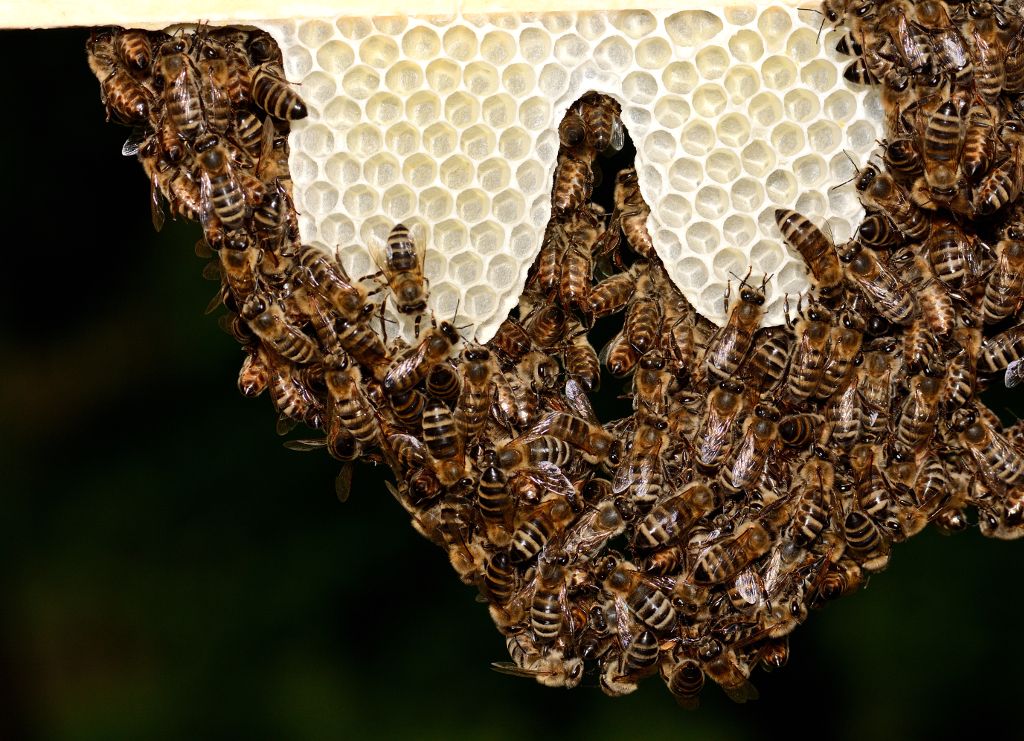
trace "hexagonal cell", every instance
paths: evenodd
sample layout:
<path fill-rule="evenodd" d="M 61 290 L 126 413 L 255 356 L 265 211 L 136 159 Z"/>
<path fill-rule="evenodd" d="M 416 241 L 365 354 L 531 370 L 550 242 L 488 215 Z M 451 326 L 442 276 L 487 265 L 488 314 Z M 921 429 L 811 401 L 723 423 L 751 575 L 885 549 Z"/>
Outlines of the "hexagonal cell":
<path fill-rule="evenodd" d="M 717 117 L 724 109 L 727 103 L 727 98 L 725 90 L 717 84 L 705 84 L 698 87 L 693 93 L 691 98 L 694 110 L 700 115 L 709 118 Z"/>
<path fill-rule="evenodd" d="M 523 102 L 519 108 L 519 121 L 527 130 L 535 131 L 547 129 L 551 118 L 551 109 L 550 104 L 544 97 L 532 97 Z"/>
<path fill-rule="evenodd" d="M 838 123 L 846 122 L 857 114 L 857 102 L 855 96 L 847 90 L 837 90 L 832 93 L 825 99 L 824 106 L 825 115 L 830 119 Z"/>
<path fill-rule="evenodd" d="M 490 211 L 491 199 L 483 190 L 476 188 L 470 188 L 459 193 L 456 198 L 456 209 L 460 218 L 468 224 L 476 223 L 486 217 Z"/>
<path fill-rule="evenodd" d="M 654 100 L 658 93 L 658 84 L 655 78 L 647 72 L 634 71 L 627 75 L 622 84 L 622 92 L 626 99 L 635 104 L 646 104 Z"/>
<path fill-rule="evenodd" d="M 365 185 L 353 185 L 345 190 L 342 199 L 343 206 L 348 213 L 357 218 L 364 218 L 370 216 L 378 209 L 379 201 L 377 191 Z M 335 191 L 334 201 L 329 204 L 324 211 L 332 211 L 337 200 Z"/>
<path fill-rule="evenodd" d="M 286 77 L 293 79 L 300 79 L 310 72 L 312 68 L 312 58 L 309 52 L 305 49 L 299 47 L 293 49 L 284 60 L 284 68 Z"/>
<path fill-rule="evenodd" d="M 317 20 L 312 20 L 302 23 L 298 28 L 297 37 L 304 46 L 311 48 L 315 48 L 328 41 L 334 34 L 334 28 L 329 24 L 323 21 Z"/>
<path fill-rule="evenodd" d="M 525 211 L 525 202 L 521 194 L 514 190 L 509 189 L 503 191 L 494 197 L 492 207 L 493 215 L 501 222 L 507 224 L 514 224 L 521 220 Z"/>
<path fill-rule="evenodd" d="M 806 191 L 801 193 L 797 199 L 793 208 L 809 218 L 817 220 L 825 214 L 827 206 L 827 201 L 824 195 L 818 192 L 810 191 Z"/>
<path fill-rule="evenodd" d="M 688 192 L 696 189 L 700 184 L 704 176 L 703 167 L 699 161 L 686 158 L 678 158 L 669 169 L 669 181 L 674 189 Z"/>
<path fill-rule="evenodd" d="M 761 205 L 764 199 L 764 190 L 761 184 L 753 178 L 745 177 L 737 180 L 732 186 L 731 191 L 733 209 L 743 213 L 754 213 Z"/>
<path fill-rule="evenodd" d="M 513 284 L 518 275 L 518 265 L 510 258 L 506 255 L 495 255 L 488 261 L 487 277 L 490 284 L 496 286 L 504 286 Z"/>
<path fill-rule="evenodd" d="M 633 51 L 629 44 L 620 37 L 612 36 L 601 41 L 595 49 L 593 55 L 597 64 L 601 69 L 613 71 L 622 70 L 630 66 L 633 62 Z"/>
<path fill-rule="evenodd" d="M 733 56 L 740 62 L 751 63 L 757 61 L 764 54 L 764 45 L 761 36 L 757 33 L 748 29 L 744 29 L 739 31 L 730 38 L 728 44 L 730 50 Z"/>
<path fill-rule="evenodd" d="M 722 20 L 718 15 L 704 10 L 689 10 L 672 14 L 665 19 L 664 25 L 669 36 L 676 45 L 690 47 L 704 43 L 715 37 L 723 28 Z"/>
<path fill-rule="evenodd" d="M 775 270 L 783 261 L 785 257 L 779 243 L 774 241 L 766 240 L 761 240 L 751 247 L 750 252 L 750 258 L 760 271 L 767 273 Z"/>
<path fill-rule="evenodd" d="M 377 90 L 380 84 L 380 75 L 371 67 L 364 65 L 357 65 L 347 70 L 342 79 L 342 87 L 347 95 L 357 100 L 364 100 Z"/>
<path fill-rule="evenodd" d="M 446 94 L 456 89 L 461 81 L 462 72 L 458 65 L 447 59 L 439 59 L 431 62 L 426 66 L 425 77 L 428 86 L 434 91 L 440 94 Z"/>
<path fill-rule="evenodd" d="M 438 122 L 428 127 L 423 133 L 423 146 L 434 158 L 442 158 L 454 151 L 458 143 L 458 134 L 454 128 L 446 123 Z"/>
<path fill-rule="evenodd" d="M 483 159 L 492 153 L 495 147 L 495 138 L 494 133 L 490 128 L 477 124 L 463 132 L 460 139 L 460 149 L 472 159 L 477 160 Z"/>
<path fill-rule="evenodd" d="M 480 106 L 477 98 L 464 92 L 456 92 L 447 97 L 444 103 L 445 119 L 457 129 L 462 129 L 476 122 L 479 118 Z"/>
<path fill-rule="evenodd" d="M 536 157 L 540 162 L 550 163 L 553 168 L 559 146 L 558 133 L 548 130 L 540 133 L 537 139 L 535 151 Z"/>
<path fill-rule="evenodd" d="M 553 34 L 558 34 L 566 31 L 572 27 L 573 23 L 573 19 L 572 14 L 555 12 L 544 12 L 539 17 L 542 25 Z"/>
<path fill-rule="evenodd" d="M 447 259 L 438 251 L 428 251 L 424 259 L 424 277 L 432 284 L 437 282 L 445 275 L 447 267 Z"/>
<path fill-rule="evenodd" d="M 439 174 L 441 184 L 453 192 L 469 186 L 473 181 L 475 169 L 471 160 L 463 155 L 457 154 L 448 158 L 440 165 Z"/>
<path fill-rule="evenodd" d="M 607 27 L 606 20 L 606 13 L 599 11 L 595 11 L 589 12 L 586 11 L 578 13 L 576 21 L 576 31 L 584 38 L 590 40 L 594 40 L 601 36 L 605 33 Z"/>
<path fill-rule="evenodd" d="M 690 106 L 682 97 L 668 95 L 660 97 L 654 108 L 654 116 L 659 125 L 667 129 L 674 129 L 684 124 L 690 115 Z"/>
<path fill-rule="evenodd" d="M 476 61 L 467 65 L 463 72 L 463 83 L 475 97 L 485 97 L 497 91 L 499 84 L 499 76 L 497 70 L 491 65 L 485 62 Z"/>
<path fill-rule="evenodd" d="M 749 263 L 747 255 L 743 252 L 732 247 L 724 247 L 716 252 L 712 259 L 712 271 L 723 280 L 741 280 L 746 274 Z"/>
<path fill-rule="evenodd" d="M 440 282 L 431 287 L 431 302 L 436 314 L 443 316 L 448 316 L 453 318 L 459 306 L 461 294 L 461 290 L 456 286 L 446 282 Z"/>
<path fill-rule="evenodd" d="M 653 31 L 657 26 L 657 21 L 651 12 L 644 10 L 623 10 L 625 11 L 612 12 L 609 16 L 610 23 L 632 39 L 639 39 Z"/>
<path fill-rule="evenodd" d="M 404 55 L 412 59 L 429 60 L 438 57 L 441 49 L 441 40 L 433 29 L 423 26 L 418 26 L 409 30 L 403 35 L 401 44 Z"/>
<path fill-rule="evenodd" d="M 450 255 L 458 252 L 465 248 L 468 242 L 468 227 L 458 219 L 448 219 L 435 225 L 433 229 L 433 244 L 441 253 Z"/>
<path fill-rule="evenodd" d="M 771 142 L 778 154 L 784 157 L 790 157 L 794 156 L 804 148 L 805 142 L 803 129 L 794 123 L 784 122 L 774 128 L 771 134 Z"/>
<path fill-rule="evenodd" d="M 716 186 L 705 186 L 696 193 L 694 200 L 694 207 L 697 213 L 703 217 L 712 220 L 716 220 L 723 216 L 729 205 L 729 197 L 725 190 Z"/>
<path fill-rule="evenodd" d="M 674 231 L 664 229 L 657 232 L 654 236 L 655 243 L 659 245 L 658 249 L 660 254 L 665 255 L 672 261 L 677 260 L 682 252 L 682 245 L 678 236 Z"/>
<path fill-rule="evenodd" d="M 514 258 L 518 260 L 524 260 L 531 259 L 539 245 L 539 239 L 536 238 L 532 227 L 525 224 L 521 224 L 513 228 L 508 245 L 509 251 Z"/>
<path fill-rule="evenodd" d="M 424 79 L 424 73 L 419 64 L 408 61 L 402 61 L 394 65 L 387 70 L 385 78 L 385 83 L 390 90 L 397 94 L 405 96 L 417 90 L 422 86 Z"/>
<path fill-rule="evenodd" d="M 752 218 L 746 215 L 732 214 L 725 219 L 722 230 L 725 240 L 729 243 L 740 247 L 744 247 L 756 237 L 758 232 L 757 226 Z"/>
<path fill-rule="evenodd" d="M 441 116 L 442 106 L 440 97 L 431 91 L 421 91 L 408 98 L 406 105 L 406 115 L 411 123 L 422 128 L 439 120 Z"/>
<path fill-rule="evenodd" d="M 745 147 L 741 153 L 741 160 L 745 171 L 750 175 L 756 177 L 763 177 L 775 166 L 776 158 L 771 148 L 762 139 L 752 142 Z"/>
<path fill-rule="evenodd" d="M 835 85 L 837 80 L 837 66 L 829 60 L 819 59 L 811 62 L 801 68 L 800 75 L 802 82 L 811 89 L 820 94 L 828 93 Z"/>
<path fill-rule="evenodd" d="M 723 75 L 730 65 L 730 61 L 728 53 L 722 48 L 717 46 L 709 46 L 701 49 L 697 54 L 695 60 L 697 68 L 701 76 L 705 79 L 712 80 L 717 79 Z"/>
<path fill-rule="evenodd" d="M 725 149 L 716 149 L 707 159 L 705 163 L 705 170 L 711 178 L 720 183 L 729 183 L 741 175 L 741 165 L 738 157 L 733 151 Z"/>
<path fill-rule="evenodd" d="M 759 89 L 760 83 L 757 71 L 751 67 L 740 65 L 731 67 L 727 72 L 723 84 L 729 96 L 729 100 L 734 104 L 738 105 L 751 98 Z"/>
<path fill-rule="evenodd" d="M 409 187 L 402 185 L 394 185 L 383 194 L 381 206 L 384 212 L 394 221 L 399 222 L 411 215 L 417 200 L 416 195 Z"/>
<path fill-rule="evenodd" d="M 347 150 L 359 157 L 366 158 L 380 150 L 382 143 L 380 131 L 376 126 L 369 124 L 362 124 L 349 130 L 346 139 Z"/>
<path fill-rule="evenodd" d="M 344 17 L 336 20 L 336 26 L 341 34 L 345 37 L 351 39 L 360 39 L 373 32 L 373 26 L 369 19 L 364 17 Z"/>
<path fill-rule="evenodd" d="M 846 153 L 839 153 L 832 157 L 829 164 L 830 174 L 831 180 L 836 183 L 843 183 L 852 180 L 857 175 L 857 167 L 855 163 L 850 160 Z"/>
<path fill-rule="evenodd" d="M 792 20 L 789 12 L 777 5 L 764 10 L 759 17 L 757 24 L 760 31 L 763 36 L 773 48 L 779 46 L 787 37 L 792 26 Z"/>
<path fill-rule="evenodd" d="M 516 53 L 516 42 L 510 34 L 504 31 L 495 30 L 485 34 L 480 44 L 480 54 L 487 62 L 500 67 L 506 66 Z"/>
<path fill-rule="evenodd" d="M 775 170 L 769 174 L 766 183 L 766 192 L 768 196 L 775 204 L 788 206 L 793 203 L 798 193 L 798 186 L 795 178 L 792 173 L 785 170 Z"/>
<path fill-rule="evenodd" d="M 371 66 L 382 69 L 388 67 L 396 61 L 399 55 L 399 47 L 395 40 L 389 36 L 377 35 L 372 35 L 361 41 L 359 49 L 359 56 L 362 62 Z"/>
<path fill-rule="evenodd" d="M 429 187 L 421 192 L 419 196 L 419 212 L 431 221 L 438 221 L 448 216 L 451 212 L 454 206 L 452 197 L 448 190 L 442 187 Z"/>
<path fill-rule="evenodd" d="M 405 181 L 416 188 L 421 189 L 431 185 L 437 177 L 438 168 L 435 160 L 422 153 L 417 153 L 406 159 L 402 167 L 402 171 Z"/>
<path fill-rule="evenodd" d="M 518 63 L 507 66 L 502 74 L 502 82 L 505 89 L 514 96 L 520 97 L 533 91 L 536 84 L 536 77 L 533 67 L 527 64 L 522 63 Z"/>
<path fill-rule="evenodd" d="M 658 218 L 668 227 L 681 228 L 689 222 L 692 216 L 692 208 L 690 202 L 682 196 L 674 193 L 665 196 L 658 203 L 656 209 Z"/>
<path fill-rule="evenodd" d="M 523 129 L 518 127 L 512 127 L 503 131 L 498 143 L 499 152 L 505 157 L 510 160 L 518 160 L 529 155 L 533 148 L 533 143 L 531 138 L 527 132 Z"/>
<path fill-rule="evenodd" d="M 750 23 L 756 18 L 757 10 L 754 5 L 748 5 L 739 4 L 725 6 L 723 10 L 726 20 L 729 24 L 742 26 Z"/>
<path fill-rule="evenodd" d="M 721 237 L 717 229 L 710 223 L 703 221 L 699 221 L 690 225 L 686 231 L 685 240 L 688 248 L 699 254 L 709 254 L 714 252 L 718 247 L 721 241 Z"/>
<path fill-rule="evenodd" d="M 516 170 L 516 182 L 520 191 L 529 196 L 549 188 L 551 184 L 550 177 L 544 167 L 538 162 L 531 158 L 520 164 Z"/>
<path fill-rule="evenodd" d="M 477 169 L 477 180 L 484 189 L 492 193 L 507 186 L 511 177 L 511 170 L 505 159 L 499 158 L 491 158 L 481 163 Z"/>
<path fill-rule="evenodd" d="M 727 302 L 725 297 L 727 293 L 727 285 L 725 279 L 714 279 L 718 276 L 712 276 L 702 285 L 706 286 L 700 291 L 699 300 L 702 306 L 714 312 L 716 312 L 707 317 L 712 320 L 721 323 L 725 316 Z"/>
<path fill-rule="evenodd" d="M 458 285 L 467 286 L 474 284 L 483 273 L 484 263 L 480 257 L 472 252 L 466 251 L 455 255 L 449 260 L 447 274 L 449 278 L 455 281 Z"/>
<path fill-rule="evenodd" d="M 554 44 L 554 55 L 557 60 L 568 67 L 574 67 L 588 57 L 590 52 L 590 45 L 582 38 L 579 35 L 570 33 L 557 39 Z"/>
<path fill-rule="evenodd" d="M 704 262 L 695 257 L 690 257 L 680 260 L 674 267 L 674 273 L 681 284 L 686 287 L 691 289 L 695 289 L 706 284 L 709 276 L 709 272 Z"/>
<path fill-rule="evenodd" d="M 780 292 L 788 294 L 796 294 L 801 292 L 807 287 L 806 272 L 806 268 L 802 263 L 790 262 L 781 267 L 776 278 L 776 283 Z"/>
<path fill-rule="evenodd" d="M 526 28 L 521 32 L 519 40 L 519 51 L 526 62 L 536 65 L 547 59 L 551 53 L 552 47 L 550 36 L 539 28 Z"/>
<path fill-rule="evenodd" d="M 647 135 L 642 142 L 642 147 L 647 159 L 652 162 L 667 162 L 674 156 L 675 152 L 676 142 L 675 137 L 665 131 L 654 131 Z"/>
<path fill-rule="evenodd" d="M 380 188 L 384 188 L 396 181 L 402 169 L 396 157 L 386 152 L 381 152 L 369 158 L 363 165 L 363 177 L 370 185 Z M 417 155 L 413 157 L 422 157 L 422 155 Z"/>
<path fill-rule="evenodd" d="M 323 157 L 334 151 L 334 137 L 332 131 L 328 127 L 321 124 L 311 124 L 301 131 L 300 135 L 301 147 L 304 152 L 314 157 Z"/>
<path fill-rule="evenodd" d="M 673 62 L 666 67 L 662 74 L 662 82 L 668 92 L 686 95 L 698 84 L 699 76 L 695 66 L 689 62 Z"/>
<path fill-rule="evenodd" d="M 337 75 L 350 67 L 354 61 L 355 56 L 350 46 L 343 41 L 335 40 L 326 43 L 317 50 L 316 57 L 317 63 L 322 70 L 328 74 Z"/>
<path fill-rule="evenodd" d="M 850 214 L 851 215 L 857 214 L 860 209 L 860 204 L 856 191 L 850 188 L 836 188 L 828 191 L 828 202 L 829 206 L 834 213 Z"/>
<path fill-rule="evenodd" d="M 366 102 L 366 114 L 369 120 L 379 125 L 389 125 L 401 116 L 404 111 L 404 102 L 397 96 L 390 93 L 376 93 Z"/>
<path fill-rule="evenodd" d="M 446 56 L 458 61 L 466 62 L 474 58 L 478 50 L 478 42 L 476 34 L 466 26 L 456 25 L 446 31 L 443 38 L 443 46 Z"/>
<path fill-rule="evenodd" d="M 788 117 L 795 122 L 801 123 L 811 120 L 818 115 L 820 108 L 820 97 L 807 90 L 797 88 L 787 92 L 784 98 L 784 105 Z"/>
<path fill-rule="evenodd" d="M 320 225 L 320 234 L 328 244 L 334 245 L 349 242 L 355 237 L 355 227 L 350 218 L 343 214 L 333 213 L 323 219 Z M 327 251 L 334 252 L 333 248 Z"/>
<path fill-rule="evenodd" d="M 782 104 L 776 96 L 768 92 L 764 92 L 755 96 L 750 102 L 747 108 L 750 119 L 764 127 L 770 127 L 782 119 L 783 115 Z"/>
<path fill-rule="evenodd" d="M 323 112 L 322 119 L 329 124 L 338 128 L 343 128 L 357 123 L 362 118 L 362 112 L 358 104 L 353 100 L 343 97 L 339 97 L 330 102 L 325 108 Z"/>
<path fill-rule="evenodd" d="M 302 191 L 302 201 L 304 209 L 315 215 L 325 215 L 334 210 L 338 201 L 338 190 L 333 184 L 322 181 L 315 181 Z"/>
<path fill-rule="evenodd" d="M 794 62 L 800 64 L 805 63 L 813 59 L 818 55 L 819 45 L 817 34 L 812 30 L 808 28 L 799 28 L 789 38 L 786 45 L 786 56 Z"/>
<path fill-rule="evenodd" d="M 470 318 L 486 317 L 498 310 L 498 297 L 494 289 L 489 285 L 477 285 L 467 289 L 462 305 Z M 510 285 L 508 284 L 493 284 L 497 285 Z"/>
<path fill-rule="evenodd" d="M 327 74 L 322 72 L 313 72 L 306 76 L 302 83 L 302 94 L 307 103 L 311 102 L 321 106 L 334 97 L 337 91 L 337 87 L 334 78 Z"/>
<path fill-rule="evenodd" d="M 646 106 L 642 105 L 628 105 L 623 107 L 621 118 L 628 131 L 633 132 L 636 136 L 640 136 L 650 127 L 651 115 Z"/>
<path fill-rule="evenodd" d="M 689 154 L 696 156 L 702 156 L 708 153 L 715 144 L 715 137 L 714 132 L 708 124 L 701 120 L 693 120 L 686 124 L 681 133 L 681 143 L 684 150 Z"/>
<path fill-rule="evenodd" d="M 807 134 L 809 144 L 814 151 L 823 154 L 828 154 L 840 147 L 842 140 L 842 134 L 838 125 L 828 121 L 818 121 L 810 125 Z"/>
<path fill-rule="evenodd" d="M 636 63 L 641 67 L 648 69 L 661 69 L 667 64 L 671 57 L 672 52 L 669 43 L 663 39 L 655 37 L 646 39 L 638 44 L 635 53 Z"/>
<path fill-rule="evenodd" d="M 419 129 L 406 122 L 400 122 L 390 127 L 385 134 L 385 144 L 389 150 L 400 156 L 406 156 L 419 148 L 420 142 L 420 136 Z"/>
<path fill-rule="evenodd" d="M 725 145 L 737 148 L 746 144 L 750 137 L 750 123 L 746 117 L 738 113 L 730 113 L 720 119 L 716 127 L 716 137 Z"/>
<path fill-rule="evenodd" d="M 793 61 L 783 55 L 774 55 L 767 58 L 761 65 L 761 74 L 763 82 L 767 87 L 779 90 L 791 87 L 795 82 L 797 75 L 797 69 Z"/>
<path fill-rule="evenodd" d="M 874 126 L 867 121 L 860 120 L 851 124 L 847 129 L 847 141 L 853 149 L 861 151 L 866 151 L 871 148 L 878 135 Z"/>
<path fill-rule="evenodd" d="M 837 217 L 831 217 L 828 222 L 830 228 L 826 231 L 831 232 L 831 236 L 835 244 L 843 244 L 853 237 L 853 227 L 851 223 L 845 219 Z M 856 222 L 862 221 L 863 214 L 861 213 L 857 215 Z M 830 206 L 832 200 L 830 192 Z M 837 209 L 834 205 L 832 209 Z"/>
<path fill-rule="evenodd" d="M 359 180 L 361 170 L 360 162 L 349 153 L 337 153 L 327 160 L 324 167 L 324 172 L 330 182 L 338 186 L 347 186 Z"/>
<path fill-rule="evenodd" d="M 376 16 L 371 19 L 374 26 L 379 32 L 389 36 L 395 36 L 401 34 L 408 27 L 408 18 L 405 16 Z"/>
<path fill-rule="evenodd" d="M 551 201 L 550 194 L 542 194 L 534 198 L 530 206 L 528 217 L 530 223 L 535 224 L 543 224 L 547 223 L 551 210 Z"/>
<path fill-rule="evenodd" d="M 500 225 L 493 221 L 483 221 L 473 226 L 470 230 L 470 240 L 473 250 L 478 254 L 486 256 L 499 252 L 504 245 L 505 237 L 505 231 Z"/>

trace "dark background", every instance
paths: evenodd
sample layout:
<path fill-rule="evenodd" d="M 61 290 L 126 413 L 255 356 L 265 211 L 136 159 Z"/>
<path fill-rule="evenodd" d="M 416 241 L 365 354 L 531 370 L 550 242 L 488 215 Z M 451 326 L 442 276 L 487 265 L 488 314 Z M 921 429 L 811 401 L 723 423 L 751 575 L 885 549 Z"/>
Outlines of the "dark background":
<path fill-rule="evenodd" d="M 443 738 L 458 734 L 494 739 L 532 736 L 737 738 L 823 732 L 839 738 L 930 736 L 987 731 L 1018 736 L 1024 646 L 1021 544 L 986 541 L 974 530 L 949 540 L 929 531 L 896 549 L 891 567 L 865 590 L 816 614 L 792 636 L 791 664 L 776 675 L 754 674 L 761 701 L 738 707 L 709 685 L 697 713 L 679 710 L 658 680 L 648 681 L 632 696 L 614 701 L 594 689 L 554 690 L 490 671 L 489 662 L 508 658 L 484 608 L 452 574 L 443 553 L 416 535 L 382 484 L 382 471 L 359 467 L 351 500 L 342 506 L 331 493 L 336 465 L 325 456 L 283 450 L 268 399 L 244 400 L 234 387 L 241 351 L 203 310 L 215 290 L 192 251 L 199 226 L 172 222 L 156 235 L 149 222 L 147 182 L 138 164 L 119 155 L 127 130 L 105 122 L 96 81 L 85 64 L 84 30 L 0 33 L 3 98 L 0 194 L 6 235 L 0 242 L 0 411 L 0 738 L 107 739 L 239 735 L 322 739 L 356 733 Z"/>

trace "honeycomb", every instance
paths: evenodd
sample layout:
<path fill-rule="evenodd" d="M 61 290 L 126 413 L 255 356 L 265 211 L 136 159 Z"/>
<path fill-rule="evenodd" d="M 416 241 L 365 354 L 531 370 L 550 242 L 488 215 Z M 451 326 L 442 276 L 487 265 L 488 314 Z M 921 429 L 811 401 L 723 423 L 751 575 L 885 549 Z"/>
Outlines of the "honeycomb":
<path fill-rule="evenodd" d="M 855 161 L 865 160 L 882 134 L 878 92 L 846 83 L 833 39 L 818 43 L 819 15 L 776 5 L 726 8 L 717 14 L 704 10 L 608 11 L 467 16 L 316 19 L 257 24 L 273 35 L 282 48 L 286 73 L 309 105 L 309 116 L 292 128 L 290 163 L 302 242 L 337 251 L 350 274 L 358 278 L 378 271 L 373 256 L 395 222 L 404 222 L 427 249 L 425 265 L 434 315 L 473 327 L 477 341 L 488 341 L 518 300 L 551 213 L 550 189 L 558 151 L 557 125 L 571 104 L 589 90 L 611 95 L 622 105 L 622 120 L 636 148 L 640 191 L 651 209 L 647 227 L 672 280 L 702 316 L 722 325 L 726 285 L 749 272 L 767 276 L 765 324 L 782 323 L 784 298 L 807 289 L 804 264 L 782 242 L 774 217 L 775 208 L 794 208 L 819 222 L 827 221 L 837 242 L 848 238 L 864 213 L 852 189 L 829 189 L 853 177 Z M 413 322 L 390 312 L 410 339 Z"/>

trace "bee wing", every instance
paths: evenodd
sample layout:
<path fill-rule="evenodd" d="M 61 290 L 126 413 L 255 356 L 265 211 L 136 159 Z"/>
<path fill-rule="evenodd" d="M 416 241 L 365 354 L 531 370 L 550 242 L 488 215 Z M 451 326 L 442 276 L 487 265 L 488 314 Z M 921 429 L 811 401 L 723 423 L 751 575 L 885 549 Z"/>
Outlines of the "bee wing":
<path fill-rule="evenodd" d="M 155 231 L 160 232 L 165 222 L 165 216 L 162 203 L 161 194 L 155 176 L 151 181 L 150 205 L 151 207 L 151 218 Z"/>
<path fill-rule="evenodd" d="M 320 449 L 326 446 L 326 438 L 316 438 L 312 439 L 298 439 L 284 441 L 283 446 L 287 449 L 299 452 L 307 452 Z"/>
<path fill-rule="evenodd" d="M 335 480 L 335 493 L 339 501 L 343 503 L 347 501 L 351 492 L 351 486 L 353 474 L 353 467 L 351 463 L 345 463 L 340 470 Z"/>
<path fill-rule="evenodd" d="M 589 398 L 584 388 L 575 379 L 570 379 L 566 382 L 565 389 L 566 397 L 573 412 L 582 418 L 590 422 L 599 424 L 599 421 L 590 402 Z"/>
<path fill-rule="evenodd" d="M 276 131 L 271 116 L 268 114 L 264 120 L 262 126 L 262 134 L 260 152 L 255 172 L 258 178 L 263 182 L 265 171 L 273 160 L 274 139 L 276 135 Z"/>
<path fill-rule="evenodd" d="M 280 436 L 286 435 L 294 429 L 297 424 L 297 420 L 293 419 L 282 413 L 280 413 L 275 426 L 276 433 Z"/>
<path fill-rule="evenodd" d="M 576 495 L 575 488 L 571 481 L 559 467 L 552 463 L 546 461 L 542 461 L 536 464 L 535 468 L 531 473 L 531 478 L 541 486 L 549 491 L 563 496 L 571 502 Z"/>
<path fill-rule="evenodd" d="M 127 157 L 139 155 L 138 154 L 142 144 L 146 138 L 146 130 L 141 127 L 134 127 L 129 136 L 124 143 L 121 151 L 122 155 Z"/>
<path fill-rule="evenodd" d="M 424 363 L 427 347 L 426 342 L 421 342 L 416 348 L 387 372 L 387 377 L 400 378 L 407 376 Z"/>
<path fill-rule="evenodd" d="M 629 489 L 633 476 L 633 461 L 634 455 L 631 451 L 627 458 L 622 460 L 616 471 L 612 481 L 612 490 L 613 494 L 620 494 Z"/>
<path fill-rule="evenodd" d="M 736 576 L 734 584 L 737 591 L 744 601 L 752 605 L 756 604 L 760 599 L 762 590 L 761 579 L 752 567 L 747 567 Z"/>
<path fill-rule="evenodd" d="M 1013 388 L 1019 385 L 1024 379 L 1024 359 L 1018 359 L 1010 363 L 1007 367 L 1004 376 L 1004 383 L 1007 388 Z"/>
<path fill-rule="evenodd" d="M 612 119 L 611 133 L 609 147 L 612 151 L 617 152 L 621 150 L 625 143 L 625 128 L 619 115 L 614 115 Z"/>
<path fill-rule="evenodd" d="M 200 220 L 204 233 L 209 233 L 209 231 L 217 226 L 218 220 L 214 211 L 212 202 L 210 181 L 209 177 L 205 171 L 200 173 L 199 187 L 200 195 L 200 208 L 199 212 Z"/>

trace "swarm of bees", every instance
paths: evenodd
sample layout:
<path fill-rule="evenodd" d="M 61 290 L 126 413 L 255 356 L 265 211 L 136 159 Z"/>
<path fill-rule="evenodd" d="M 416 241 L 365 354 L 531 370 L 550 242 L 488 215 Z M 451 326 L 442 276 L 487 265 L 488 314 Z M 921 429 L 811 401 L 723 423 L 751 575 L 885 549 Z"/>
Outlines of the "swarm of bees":
<path fill-rule="evenodd" d="M 757 696 L 750 673 L 787 663 L 789 635 L 816 607 L 853 592 L 888 564 L 892 546 L 932 524 L 946 533 L 964 530 L 972 507 L 983 535 L 1007 539 L 1024 535 L 1024 424 L 1006 428 L 977 398 L 997 373 L 1015 386 L 1024 349 L 1024 209 L 1021 204 L 1024 59 L 1020 16 L 1001 3 L 888 0 L 827 0 L 821 9 L 828 23 L 848 25 L 839 47 L 856 56 L 845 76 L 861 84 L 881 84 L 888 126 L 882 165 L 860 169 L 854 184 L 869 212 L 853 240 L 838 246 L 811 220 L 789 209 L 775 212 L 783 240 L 806 261 L 813 290 L 793 299 L 797 317 L 783 326 L 761 327 L 768 276 L 737 276 L 725 298 L 728 320 L 720 328 L 698 315 L 670 281 L 653 247 L 635 169 L 603 172 L 626 140 L 616 101 L 592 92 L 573 104 L 561 124 L 550 223 L 517 310 L 484 345 L 428 314 L 422 245 L 399 223 L 375 257 L 381 273 L 353 280 L 335 256 L 299 242 L 289 195 L 286 128 L 305 108 L 283 79 L 278 52 L 264 33 L 202 28 L 174 36 L 116 29 L 93 35 L 88 52 L 111 119 L 136 127 L 125 152 L 137 156 L 153 182 L 154 221 L 159 227 L 165 200 L 172 216 L 200 220 L 220 278 L 228 328 L 246 350 L 238 387 L 249 398 L 268 391 L 285 433 L 298 422 L 320 434 L 287 445 L 323 449 L 344 464 L 338 494 L 346 496 L 348 464 L 357 457 L 390 465 L 398 482 L 388 486 L 419 532 L 446 551 L 459 578 L 481 591 L 512 658 L 493 667 L 552 686 L 597 685 L 610 696 L 631 693 L 645 677 L 659 673 L 680 705 L 693 708 L 708 677 L 739 703 Z M 590 403 L 602 384 L 626 388 L 633 414 L 602 424 Z M 413 346 L 375 326 L 387 301 L 419 323 Z M 589 339 L 610 330 L 615 334 L 599 353 Z M 594 200 L 601 179 L 610 202 Z"/>

